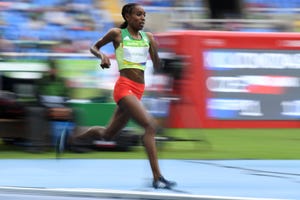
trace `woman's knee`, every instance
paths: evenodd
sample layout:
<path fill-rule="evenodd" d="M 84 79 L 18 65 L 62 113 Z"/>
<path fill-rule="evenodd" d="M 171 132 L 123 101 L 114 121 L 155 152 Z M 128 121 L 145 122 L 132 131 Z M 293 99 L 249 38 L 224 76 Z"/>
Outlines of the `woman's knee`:
<path fill-rule="evenodd" d="M 157 129 L 157 125 L 154 119 L 151 119 L 146 122 L 145 123 L 145 124 L 143 128 L 145 129 L 146 133 L 149 133 L 147 132 L 155 134 Z"/>

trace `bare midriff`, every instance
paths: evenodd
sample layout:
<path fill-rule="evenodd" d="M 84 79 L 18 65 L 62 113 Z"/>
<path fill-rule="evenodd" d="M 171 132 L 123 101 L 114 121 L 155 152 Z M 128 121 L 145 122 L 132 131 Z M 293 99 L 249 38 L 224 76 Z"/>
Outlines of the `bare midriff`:
<path fill-rule="evenodd" d="M 139 69 L 131 68 L 127 68 L 120 70 L 120 76 L 126 77 L 127 78 L 135 82 L 144 84 L 144 71 Z"/>

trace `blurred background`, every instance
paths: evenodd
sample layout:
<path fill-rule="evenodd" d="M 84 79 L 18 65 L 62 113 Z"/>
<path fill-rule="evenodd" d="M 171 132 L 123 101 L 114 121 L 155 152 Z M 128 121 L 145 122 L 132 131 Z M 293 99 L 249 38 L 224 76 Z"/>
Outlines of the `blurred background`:
<path fill-rule="evenodd" d="M 77 126 L 106 125 L 114 109 L 115 105 L 111 97 L 111 92 L 118 73 L 113 48 L 110 43 L 101 50 L 112 58 L 112 67 L 108 70 L 100 70 L 99 61 L 89 53 L 89 47 L 109 30 L 123 22 L 120 12 L 123 5 L 130 2 L 140 3 L 145 9 L 147 14 L 145 31 L 150 31 L 156 34 L 166 34 L 170 32 L 196 30 L 201 31 L 254 32 L 262 33 L 275 32 L 300 32 L 300 0 L 283 1 L 279 0 L 169 0 L 139 0 L 135 1 L 125 0 L 20 0 L 10 1 L 0 0 L 0 135 L 3 144 L 22 146 L 31 151 L 43 151 L 47 147 L 55 146 L 57 137 L 64 131 L 73 132 Z M 162 127 L 176 127 L 176 122 L 180 122 L 179 128 L 201 128 L 202 120 L 197 125 L 175 119 L 169 125 L 167 121 L 170 113 L 170 104 L 179 102 L 181 98 L 180 90 L 185 86 L 182 76 L 185 67 L 190 61 L 184 59 L 189 54 L 181 55 L 175 50 L 165 52 L 163 48 L 160 53 L 165 65 L 165 72 L 160 74 L 153 74 L 151 61 L 147 62 L 146 81 L 147 91 L 143 100 L 147 108 L 158 120 Z M 125 146 L 137 144 L 133 133 Z M 130 121 L 128 128 L 136 127 L 135 123 Z M 266 120 L 281 119 L 271 117 Z M 298 113 L 293 120 L 300 118 Z M 189 118 L 198 116 L 197 112 Z M 297 102 L 294 109 L 299 109 Z M 163 45 L 163 40 L 159 40 Z"/>

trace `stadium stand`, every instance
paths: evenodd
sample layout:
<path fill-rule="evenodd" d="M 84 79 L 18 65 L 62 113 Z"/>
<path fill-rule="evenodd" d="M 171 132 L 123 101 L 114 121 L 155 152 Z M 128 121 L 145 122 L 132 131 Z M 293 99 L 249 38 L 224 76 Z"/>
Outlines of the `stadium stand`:
<path fill-rule="evenodd" d="M 63 43 L 66 41 L 70 41 L 73 45 L 73 41 L 80 42 L 88 49 L 91 41 L 94 41 L 100 37 L 103 32 L 114 25 L 113 21 L 109 19 L 106 11 L 101 9 L 99 3 L 95 3 L 91 0 L 75 0 L 71 1 L 55 0 L 38 0 L 28 1 L 17 0 L 19 1 L 9 2 L 1 1 L 0 8 L 2 10 L 0 16 L 1 22 L 1 37 L 14 43 L 16 48 L 12 50 L 15 52 L 52 52 L 57 48 L 53 48 L 57 44 Z M 83 51 L 74 45 L 73 52 L 78 52 Z M 104 49 L 109 53 L 113 52 L 111 48 Z"/>
<path fill-rule="evenodd" d="M 147 23 L 152 30 L 157 31 L 163 31 L 183 29 L 195 29 L 202 30 L 213 29 L 222 30 L 272 32 L 277 31 L 298 31 L 300 26 L 298 14 L 300 11 L 300 0 L 294 0 L 285 1 L 277 0 L 243 0 L 243 12 L 242 19 L 225 19 L 217 20 L 218 26 L 210 26 L 214 20 L 209 18 L 207 0 L 189 0 L 185 1 L 167 0 L 138 0 L 134 1 L 128 0 L 104 0 L 100 1 L 90 0 L 18 0 L 12 1 L 4 0 L 0 0 L 0 37 L 2 44 L 11 42 L 14 48 L 7 48 L 1 47 L 1 51 L 26 52 L 63 52 L 66 50 L 62 46 L 66 44 L 73 53 L 80 53 L 87 52 L 89 46 L 110 28 L 118 24 L 122 19 L 119 12 L 123 4 L 131 2 L 136 2 L 144 5 L 150 19 Z M 113 46 L 108 46 L 103 49 L 108 54 L 113 53 Z M 161 23 L 155 23 L 157 19 L 161 19 Z"/>

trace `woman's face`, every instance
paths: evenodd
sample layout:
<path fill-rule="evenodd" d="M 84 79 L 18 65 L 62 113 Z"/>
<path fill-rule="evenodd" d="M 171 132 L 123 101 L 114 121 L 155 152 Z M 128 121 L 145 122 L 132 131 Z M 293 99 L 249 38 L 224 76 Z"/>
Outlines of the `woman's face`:
<path fill-rule="evenodd" d="M 132 11 L 132 13 L 127 15 L 127 19 L 128 25 L 132 27 L 135 30 L 142 30 L 144 26 L 145 22 L 145 18 L 146 14 L 144 9 L 140 6 L 135 6 Z"/>

